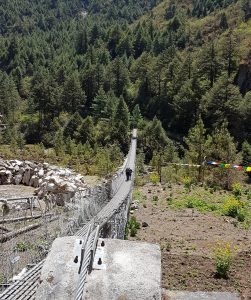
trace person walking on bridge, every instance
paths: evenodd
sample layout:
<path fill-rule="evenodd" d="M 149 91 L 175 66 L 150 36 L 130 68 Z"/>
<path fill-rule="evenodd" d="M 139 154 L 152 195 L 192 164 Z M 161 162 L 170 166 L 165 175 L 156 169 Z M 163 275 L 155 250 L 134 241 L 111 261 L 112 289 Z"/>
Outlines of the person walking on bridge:
<path fill-rule="evenodd" d="M 131 180 L 132 170 L 132 169 L 128 167 L 127 169 L 126 167 L 126 181 L 127 181 Z"/>

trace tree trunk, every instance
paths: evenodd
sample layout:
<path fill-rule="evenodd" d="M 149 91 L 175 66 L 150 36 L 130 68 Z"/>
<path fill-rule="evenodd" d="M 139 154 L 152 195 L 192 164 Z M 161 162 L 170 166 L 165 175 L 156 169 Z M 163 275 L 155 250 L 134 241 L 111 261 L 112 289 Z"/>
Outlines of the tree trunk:
<path fill-rule="evenodd" d="M 42 222 L 40 223 L 29 225 L 25 227 L 18 230 L 14 231 L 4 234 L 0 237 L 0 243 L 6 242 L 7 241 L 19 235 L 27 232 L 38 228 L 45 224 Z M 50 222 L 51 222 L 59 218 L 57 217 L 55 217 L 47 221 Z"/>
<path fill-rule="evenodd" d="M 6 219 L 0 220 L 0 224 L 11 223 L 12 223 L 25 220 L 33 219 L 37 219 L 44 216 L 46 217 L 48 216 L 52 216 L 53 214 L 54 213 L 49 213 L 45 215 L 42 214 L 30 216 L 26 216 L 15 218 L 10 219 Z"/>

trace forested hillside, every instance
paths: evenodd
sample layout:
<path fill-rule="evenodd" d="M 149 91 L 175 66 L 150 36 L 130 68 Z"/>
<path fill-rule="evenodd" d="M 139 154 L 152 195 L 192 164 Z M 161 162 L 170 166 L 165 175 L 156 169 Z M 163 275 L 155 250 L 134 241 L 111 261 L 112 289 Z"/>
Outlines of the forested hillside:
<path fill-rule="evenodd" d="M 221 132 L 227 140 L 220 143 L 233 143 L 235 153 L 242 148 L 244 142 L 244 163 L 251 158 L 250 142 L 251 88 L 250 79 L 251 5 L 249 0 L 202 0 L 137 0 L 110 1 L 51 0 L 37 1 L 25 0 L 13 1 L 7 0 L 0 4 L 0 113 L 4 115 L 4 121 L 8 126 L 1 136 L 1 143 L 14 145 L 21 148 L 26 144 L 42 144 L 45 148 L 54 147 L 57 153 L 82 153 L 87 149 L 95 152 L 100 147 L 119 147 L 123 152 L 127 152 L 129 129 L 134 126 L 139 126 L 142 135 L 141 146 L 149 160 L 164 147 L 172 144 L 167 136 L 173 139 L 178 146 L 179 154 L 184 153 L 184 145 L 189 148 L 189 143 L 183 144 L 184 138 L 188 136 L 190 128 L 201 128 L 203 137 L 210 136 L 213 141 Z M 236 159 L 236 157 L 224 157 L 211 151 L 207 156 L 217 159 Z M 176 154 L 170 154 L 172 160 Z"/>

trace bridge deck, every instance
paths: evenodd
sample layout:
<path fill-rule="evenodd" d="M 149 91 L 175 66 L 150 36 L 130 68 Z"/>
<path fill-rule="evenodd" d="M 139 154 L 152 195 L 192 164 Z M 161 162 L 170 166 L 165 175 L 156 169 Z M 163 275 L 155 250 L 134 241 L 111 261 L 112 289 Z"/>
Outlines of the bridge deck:
<path fill-rule="evenodd" d="M 134 173 L 133 173 L 131 181 L 126 181 L 125 173 L 121 181 L 116 193 L 113 197 L 103 209 L 87 224 L 74 235 L 81 236 L 83 239 L 88 238 L 87 249 L 87 254 L 84 259 L 80 276 L 80 286 L 78 291 L 76 291 L 77 293 L 76 299 L 81 299 L 84 287 L 84 283 L 87 273 L 87 268 L 89 263 L 90 257 L 90 252 L 93 246 L 95 232 L 95 228 L 99 225 L 102 227 L 114 214 L 118 210 L 132 190 L 133 186 Z M 35 295 L 43 263 L 42 261 L 27 273 L 21 281 L 15 283 L 5 290 L 0 296 L 0 300 L 31 300 L 35 299 Z M 137 130 L 133 130 L 130 150 L 128 154 L 127 162 L 126 167 L 130 167 L 134 172 L 135 168 L 136 149 L 137 143 L 136 136 L 137 138 Z M 90 238 L 86 237 L 88 229 L 91 223 L 93 230 L 90 235 Z"/>

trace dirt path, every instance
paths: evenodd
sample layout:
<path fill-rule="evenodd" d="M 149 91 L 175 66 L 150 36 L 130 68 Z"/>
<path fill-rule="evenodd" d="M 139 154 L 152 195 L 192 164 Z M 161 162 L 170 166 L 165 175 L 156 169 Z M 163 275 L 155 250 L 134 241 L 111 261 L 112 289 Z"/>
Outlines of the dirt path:
<path fill-rule="evenodd" d="M 201 291 L 221 291 L 238 292 L 242 295 L 243 299 L 251 299 L 251 232 L 245 230 L 232 218 L 215 215 L 211 212 L 200 213 L 195 209 L 174 209 L 169 205 L 170 193 L 175 201 L 181 200 L 185 197 L 186 193 L 182 186 L 173 186 L 170 188 L 148 184 L 136 190 L 135 197 L 139 202 L 139 209 L 135 210 L 133 214 L 139 223 L 146 222 L 147 227 L 142 227 L 137 233 L 136 237 L 129 237 L 133 240 L 141 240 L 160 244 L 162 252 L 162 284 L 163 288 L 178 290 Z M 236 249 L 228 279 L 220 279 L 215 276 L 215 266 L 213 258 L 213 249 L 218 241 L 231 244 L 232 249 Z M 216 194 L 211 196 L 209 201 L 215 201 L 215 198 L 225 197 L 225 195 Z M 194 193 L 198 195 L 204 191 L 198 188 Z M 208 193 L 202 196 L 207 197 Z"/>
<path fill-rule="evenodd" d="M 29 186 L 19 185 L 0 185 L 0 199 L 8 199 L 22 197 L 29 197 L 33 196 L 35 188 Z"/>

